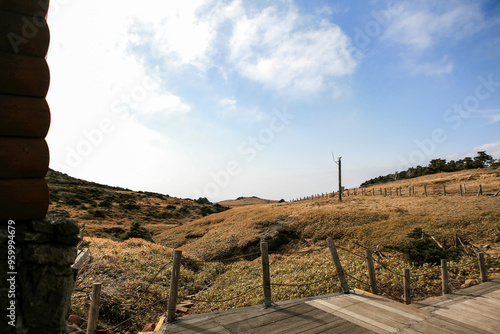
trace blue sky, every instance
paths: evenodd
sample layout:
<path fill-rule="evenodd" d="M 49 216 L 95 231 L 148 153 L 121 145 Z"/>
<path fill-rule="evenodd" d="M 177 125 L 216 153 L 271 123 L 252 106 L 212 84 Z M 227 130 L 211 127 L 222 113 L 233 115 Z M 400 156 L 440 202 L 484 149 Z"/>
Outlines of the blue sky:
<path fill-rule="evenodd" d="M 49 12 L 51 43 L 47 59 L 51 70 L 51 85 L 47 99 L 51 108 L 52 124 L 47 138 L 51 152 L 51 167 L 77 177 L 106 184 L 191 198 L 206 197 L 213 201 L 246 196 L 288 200 L 299 197 L 337 190 L 337 174 L 332 155 L 342 156 L 343 182 L 347 187 L 356 187 L 365 180 L 412 166 L 425 165 L 433 158 L 459 159 L 482 150 L 500 159 L 500 3 L 496 1 L 243 1 L 202 0 L 184 1 L 109 1 L 53 0 Z"/>

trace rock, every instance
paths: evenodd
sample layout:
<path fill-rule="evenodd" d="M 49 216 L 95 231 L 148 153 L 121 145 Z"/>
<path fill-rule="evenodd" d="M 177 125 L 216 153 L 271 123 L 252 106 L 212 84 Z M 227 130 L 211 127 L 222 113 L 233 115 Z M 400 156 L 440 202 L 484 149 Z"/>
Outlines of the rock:
<path fill-rule="evenodd" d="M 16 328 L 3 326 L 4 321 L 0 321 L 0 333 L 15 333 L 62 334 L 81 330 L 85 323 L 74 317 L 70 317 L 71 322 L 67 322 L 75 280 L 75 273 L 70 267 L 74 262 L 77 252 L 76 245 L 79 240 L 79 227 L 75 220 L 71 219 L 67 211 L 56 210 L 49 212 L 44 219 L 35 221 L 16 221 L 15 229 L 17 282 L 16 289 Z M 6 245 L 6 226 L 0 226 L 0 252 L 6 255 L 7 248 L 1 245 Z M 6 278 L 3 271 L 0 274 L 1 283 L 0 290 L 2 296 L 6 296 Z M 0 307 L 5 310 L 4 298 L 0 298 Z"/>
<path fill-rule="evenodd" d="M 481 282 L 477 279 L 467 279 L 464 284 L 461 285 L 461 289 L 463 289 L 480 283 Z"/>
<path fill-rule="evenodd" d="M 24 254 L 24 260 L 29 263 L 45 265 L 69 266 L 73 264 L 77 254 L 77 249 L 78 248 L 55 244 L 28 244 L 23 248 Z"/>
<path fill-rule="evenodd" d="M 83 320 L 80 316 L 72 314 L 72 315 L 69 316 L 67 320 L 69 323 L 74 324 L 80 327 L 81 327 L 84 322 L 84 318 Z"/>
<path fill-rule="evenodd" d="M 71 305 L 71 294 L 73 290 L 75 282 L 73 272 L 69 267 L 65 267 L 30 264 L 22 267 L 19 276 L 21 283 L 23 310 L 25 323 L 30 327 L 38 328 L 43 327 L 50 328 L 56 326 L 60 328 L 66 328 L 67 313 Z"/>
<path fill-rule="evenodd" d="M 151 323 L 146 325 L 145 325 L 143 329 L 142 328 L 142 332 L 154 331 L 155 327 L 155 324 Z"/>
<path fill-rule="evenodd" d="M 77 325 L 72 323 L 67 325 L 67 332 L 70 333 L 82 333 L 82 328 L 81 328 Z"/>

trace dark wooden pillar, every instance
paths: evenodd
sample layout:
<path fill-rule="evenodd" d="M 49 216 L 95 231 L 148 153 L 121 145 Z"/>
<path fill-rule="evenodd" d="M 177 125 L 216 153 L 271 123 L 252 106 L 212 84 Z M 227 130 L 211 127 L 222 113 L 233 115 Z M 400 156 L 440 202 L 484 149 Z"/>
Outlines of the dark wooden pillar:
<path fill-rule="evenodd" d="M 15 220 L 19 221 L 37 219 L 42 219 L 47 213 L 49 202 L 49 194 L 47 185 L 44 179 L 49 165 L 49 151 L 45 139 L 50 123 L 50 111 L 45 99 L 49 86 L 50 78 L 49 69 L 45 58 L 49 44 L 49 31 L 46 21 L 49 1 L 29 0 L 18 1 L 10 0 L 0 0 L 0 169 L 0 224 L 6 224 L 7 220 Z"/>

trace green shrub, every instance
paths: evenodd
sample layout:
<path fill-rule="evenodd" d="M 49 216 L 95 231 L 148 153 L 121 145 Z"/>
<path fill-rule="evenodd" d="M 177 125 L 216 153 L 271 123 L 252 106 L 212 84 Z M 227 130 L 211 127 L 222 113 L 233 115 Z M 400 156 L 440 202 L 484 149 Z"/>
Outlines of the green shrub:
<path fill-rule="evenodd" d="M 118 237 L 123 241 L 126 240 L 130 238 L 139 238 L 144 239 L 148 241 L 153 242 L 152 235 L 146 228 L 142 227 L 140 223 L 139 222 L 135 222 L 131 225 L 130 229 L 123 234 Z"/>
<path fill-rule="evenodd" d="M 459 260 L 461 256 L 461 249 L 454 247 L 446 249 L 439 247 L 436 242 L 431 239 L 430 235 L 423 232 L 422 228 L 415 228 L 412 232 L 408 233 L 407 237 L 413 239 L 402 245 L 393 246 L 389 245 L 384 247 L 404 253 L 408 258 L 409 261 L 416 265 L 420 266 L 426 263 L 439 265 L 441 259 L 455 260 Z"/>
<path fill-rule="evenodd" d="M 125 210 L 131 211 L 140 210 L 141 207 L 138 205 L 134 203 L 127 203 L 125 204 L 120 204 L 120 207 Z"/>
<path fill-rule="evenodd" d="M 194 200 L 195 203 L 200 204 L 211 204 L 211 202 L 205 197 L 201 197 L 196 200 Z"/>
<path fill-rule="evenodd" d="M 97 205 L 100 207 L 109 208 L 113 207 L 112 206 L 112 202 L 110 198 L 107 198 Z"/>
<path fill-rule="evenodd" d="M 81 203 L 78 199 L 74 198 L 69 198 L 64 202 L 68 205 L 73 206 L 77 206 L 81 204 Z"/>
<path fill-rule="evenodd" d="M 100 210 L 96 210 L 94 214 L 94 217 L 97 218 L 104 218 L 106 217 L 106 213 L 104 211 Z"/>

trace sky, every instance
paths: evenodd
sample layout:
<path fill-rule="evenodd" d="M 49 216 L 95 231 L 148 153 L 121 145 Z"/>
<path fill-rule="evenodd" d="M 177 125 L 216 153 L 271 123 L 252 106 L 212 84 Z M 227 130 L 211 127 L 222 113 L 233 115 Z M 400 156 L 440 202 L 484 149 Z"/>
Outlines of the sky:
<path fill-rule="evenodd" d="M 153 0 L 51 0 L 48 17 L 51 39 L 47 59 L 51 73 L 51 84 L 47 97 L 52 119 L 47 139 L 51 154 L 50 167 L 78 178 L 137 191 L 151 191 L 183 198 L 206 197 L 213 202 L 245 196 L 287 200 L 338 190 L 337 158 L 342 157 L 342 185 L 352 188 L 371 178 L 420 165 L 424 166 L 434 158 L 460 159 L 484 150 L 495 158 L 500 158 L 500 2 L 493 0 L 456 1 L 282 0 L 195 0 L 175 1 Z"/>

